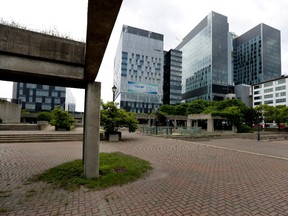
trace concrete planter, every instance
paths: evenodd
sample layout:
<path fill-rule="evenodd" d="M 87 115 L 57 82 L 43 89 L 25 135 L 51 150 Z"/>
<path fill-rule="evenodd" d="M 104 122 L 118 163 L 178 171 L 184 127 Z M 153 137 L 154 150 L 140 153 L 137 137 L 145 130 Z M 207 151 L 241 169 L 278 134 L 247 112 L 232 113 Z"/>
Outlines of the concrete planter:
<path fill-rule="evenodd" d="M 116 142 L 120 140 L 121 140 L 122 134 L 121 132 L 107 132 L 103 133 L 105 134 L 105 140 L 107 140 L 111 142 Z"/>

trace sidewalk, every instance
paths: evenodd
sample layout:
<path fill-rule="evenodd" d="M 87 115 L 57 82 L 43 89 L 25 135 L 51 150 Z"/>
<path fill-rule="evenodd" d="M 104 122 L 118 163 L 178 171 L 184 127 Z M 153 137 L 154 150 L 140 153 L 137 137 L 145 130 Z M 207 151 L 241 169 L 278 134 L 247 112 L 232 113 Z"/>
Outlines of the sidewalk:
<path fill-rule="evenodd" d="M 0 215 L 94 215 L 115 215 L 119 216 L 148 215 L 234 215 L 288 215 L 288 160 L 269 156 L 269 155 L 287 158 L 288 141 L 266 142 L 256 142 L 252 140 L 231 139 L 219 140 L 198 143 L 147 136 L 138 133 L 130 134 L 125 132 L 123 141 L 117 143 L 101 142 L 100 147 L 101 152 L 119 151 L 142 158 L 152 163 L 154 169 L 144 178 L 126 185 L 114 187 L 101 191 L 90 191 L 84 188 L 73 192 L 64 191 L 45 183 L 26 183 L 27 178 L 55 165 L 82 157 L 82 142 L 0 144 L 0 209 L 10 210 Z M 278 151 L 277 147 L 283 149 Z"/>

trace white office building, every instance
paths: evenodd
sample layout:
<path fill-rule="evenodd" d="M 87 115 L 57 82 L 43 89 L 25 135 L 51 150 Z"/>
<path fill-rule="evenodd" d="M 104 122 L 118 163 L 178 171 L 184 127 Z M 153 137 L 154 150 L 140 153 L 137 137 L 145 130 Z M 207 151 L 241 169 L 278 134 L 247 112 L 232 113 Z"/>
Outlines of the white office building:
<path fill-rule="evenodd" d="M 268 81 L 264 82 L 258 83 L 252 86 L 252 93 L 253 107 L 258 106 L 256 105 L 266 104 L 272 106 L 284 105 L 288 106 L 287 88 L 288 90 L 288 77 L 284 76 L 282 76 L 282 77 Z"/>
<path fill-rule="evenodd" d="M 115 95 L 117 101 L 120 105 L 120 107 L 129 111 L 137 113 L 149 113 L 159 108 L 162 103 L 163 91 L 163 66 L 164 62 L 163 49 L 163 35 L 153 32 L 128 26 L 124 25 L 122 29 L 117 51 L 114 62 L 114 84 L 117 88 Z"/>

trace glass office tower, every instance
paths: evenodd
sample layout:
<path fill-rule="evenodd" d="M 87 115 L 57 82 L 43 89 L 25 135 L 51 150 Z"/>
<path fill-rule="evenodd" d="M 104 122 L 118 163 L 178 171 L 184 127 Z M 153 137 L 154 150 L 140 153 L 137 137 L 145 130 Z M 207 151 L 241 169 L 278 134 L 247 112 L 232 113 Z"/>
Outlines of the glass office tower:
<path fill-rule="evenodd" d="M 182 51 L 172 49 L 167 52 L 164 53 L 164 73 L 163 94 L 163 104 L 169 104 L 174 105 L 180 103 L 182 99 L 182 89 L 181 85 L 182 73 Z"/>
<path fill-rule="evenodd" d="M 235 84 L 247 84 L 251 85 L 273 79 L 281 77 L 281 46 L 280 31 L 264 24 L 260 24 L 255 27 L 242 35 L 238 37 L 234 41 L 234 80 Z"/>
<path fill-rule="evenodd" d="M 163 89 L 163 35 L 153 32 L 124 25 L 121 34 L 114 62 L 114 85 L 118 88 L 115 95 L 116 101 L 120 103 L 120 108 L 124 108 L 128 111 L 139 113 L 149 113 L 159 108 L 162 103 Z"/>
<path fill-rule="evenodd" d="M 183 40 L 176 48 L 182 52 L 182 98 L 186 103 L 195 99 L 214 100 L 220 100 L 224 98 L 225 94 L 230 91 L 232 74 L 232 67 L 228 67 L 228 54 L 232 54 L 232 46 L 229 46 L 229 38 L 231 41 L 231 37 L 228 37 L 229 30 L 229 26 L 227 21 L 227 17 L 217 13 L 212 12 L 202 20 Z"/>

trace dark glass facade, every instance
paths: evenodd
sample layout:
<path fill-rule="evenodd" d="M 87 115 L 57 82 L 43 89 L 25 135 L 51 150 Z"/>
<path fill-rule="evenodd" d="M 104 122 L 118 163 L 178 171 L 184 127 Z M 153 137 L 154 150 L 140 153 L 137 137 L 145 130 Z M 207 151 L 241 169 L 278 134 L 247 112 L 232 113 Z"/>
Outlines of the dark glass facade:
<path fill-rule="evenodd" d="M 173 49 L 163 54 L 165 55 L 164 56 L 164 73 L 163 94 L 163 104 L 176 104 L 181 102 L 182 94 L 181 90 L 182 90 L 181 84 L 182 74 L 182 52 L 178 50 L 173 50 Z"/>
<path fill-rule="evenodd" d="M 229 36 L 228 38 L 229 27 L 226 16 L 213 12 L 212 12 L 200 22 L 183 40 L 175 49 L 182 51 L 182 99 L 187 102 L 197 99 L 212 100 L 216 100 L 223 99 L 231 82 L 232 72 L 232 68 L 228 66 L 228 53 L 231 54 L 232 50 L 232 46 L 229 46 Z"/>
<path fill-rule="evenodd" d="M 63 107 L 63 110 L 65 108 L 66 88 L 64 87 L 52 86 L 36 84 L 28 83 L 24 83 L 18 82 L 20 83 L 14 83 L 13 88 L 13 98 L 17 98 L 20 102 L 21 100 L 22 108 L 30 112 L 34 112 L 49 111 L 53 110 L 55 107 L 59 106 Z"/>
<path fill-rule="evenodd" d="M 281 76 L 281 46 L 280 31 L 264 24 L 259 24 L 259 25 L 250 30 L 242 35 L 238 37 L 234 40 L 234 80 L 235 84 L 247 84 L 252 85 L 261 82 L 277 78 Z"/>

